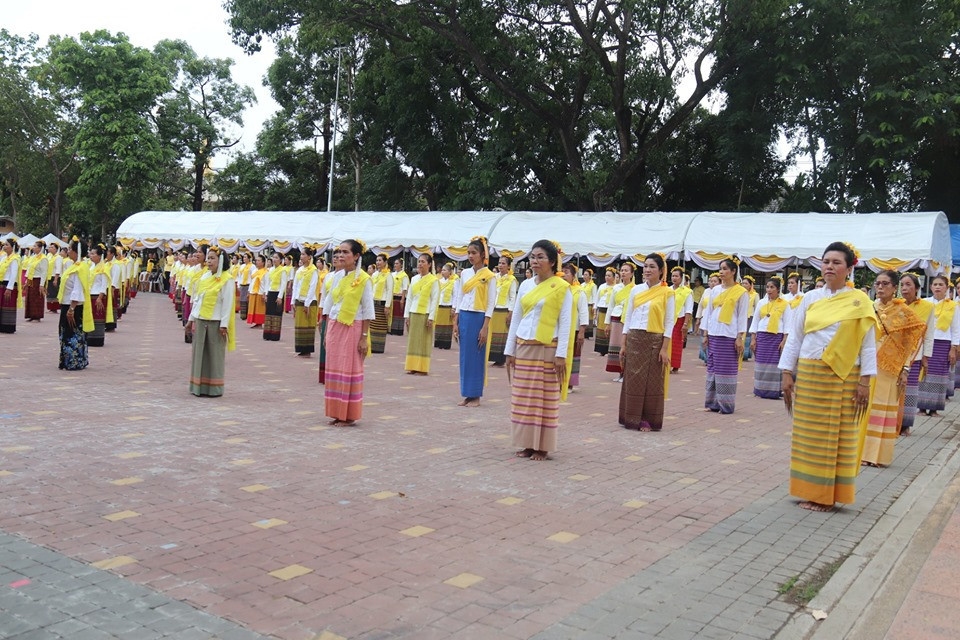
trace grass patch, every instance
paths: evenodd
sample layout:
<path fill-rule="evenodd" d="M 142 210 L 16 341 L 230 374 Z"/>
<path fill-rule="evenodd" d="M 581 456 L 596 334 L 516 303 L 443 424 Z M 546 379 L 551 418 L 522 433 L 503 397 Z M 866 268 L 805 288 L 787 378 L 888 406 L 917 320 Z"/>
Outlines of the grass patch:
<path fill-rule="evenodd" d="M 813 599 L 836 572 L 846 559 L 846 555 L 819 569 L 813 576 L 801 582 L 799 576 L 795 576 L 780 586 L 777 591 L 785 597 L 786 601 L 801 607 L 806 605 Z"/>

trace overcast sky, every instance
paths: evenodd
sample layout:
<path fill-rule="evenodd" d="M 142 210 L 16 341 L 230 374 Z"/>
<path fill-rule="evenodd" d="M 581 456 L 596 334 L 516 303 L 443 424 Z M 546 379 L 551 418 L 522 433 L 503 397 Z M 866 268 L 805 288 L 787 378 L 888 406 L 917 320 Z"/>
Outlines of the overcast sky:
<path fill-rule="evenodd" d="M 24 0 L 19 2 L 0 0 L 2 15 L 0 26 L 18 35 L 37 34 L 44 45 L 52 34 L 76 36 L 82 32 L 105 29 L 114 33 L 124 32 L 135 45 L 150 49 L 162 39 L 185 39 L 200 57 L 229 58 L 234 60 L 233 79 L 240 84 L 250 86 L 256 93 L 257 103 L 246 110 L 240 146 L 245 151 L 252 150 L 262 125 L 278 108 L 261 81 L 274 57 L 272 45 L 265 38 L 264 50 L 251 56 L 232 43 L 226 22 L 228 17 L 221 0 L 162 0 L 158 2 L 143 2 L 136 0 Z M 228 161 L 227 155 L 214 159 L 215 167 L 223 167 Z"/>

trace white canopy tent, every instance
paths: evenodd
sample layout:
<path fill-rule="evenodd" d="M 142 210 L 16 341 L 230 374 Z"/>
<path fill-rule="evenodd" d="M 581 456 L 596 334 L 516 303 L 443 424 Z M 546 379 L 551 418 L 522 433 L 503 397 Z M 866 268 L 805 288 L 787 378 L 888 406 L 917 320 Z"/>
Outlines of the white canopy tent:
<path fill-rule="evenodd" d="M 756 270 L 772 272 L 803 263 L 818 266 L 823 247 L 833 240 L 853 242 L 871 269 L 895 268 L 901 270 L 922 267 L 930 274 L 950 267 L 952 256 L 948 222 L 943 212 L 847 214 L 799 214 L 696 212 L 526 212 L 483 211 L 447 212 L 171 212 L 147 211 L 132 215 L 122 223 L 116 235 L 121 243 L 149 248 L 168 247 L 176 250 L 188 244 L 215 244 L 231 252 L 243 248 L 257 252 L 269 247 L 284 252 L 310 245 L 323 250 L 347 238 L 362 238 L 370 249 L 394 255 L 406 249 L 416 254 L 430 250 L 460 260 L 465 258 L 465 246 L 473 236 L 485 235 L 493 252 L 523 257 L 535 241 L 545 237 L 559 242 L 566 258 L 583 256 L 599 267 L 621 259 L 637 259 L 651 252 L 662 252 L 672 259 L 692 261 L 706 269 L 715 269 L 721 258 L 735 254 Z"/>

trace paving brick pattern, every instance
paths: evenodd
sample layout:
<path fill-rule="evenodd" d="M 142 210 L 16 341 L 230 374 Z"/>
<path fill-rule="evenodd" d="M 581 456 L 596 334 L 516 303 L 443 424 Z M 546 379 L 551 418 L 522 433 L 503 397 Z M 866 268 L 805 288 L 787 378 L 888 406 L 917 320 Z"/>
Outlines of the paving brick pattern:
<path fill-rule="evenodd" d="M 509 392 L 504 371 L 492 369 L 481 408 L 458 408 L 457 351 L 435 351 L 431 377 L 407 376 L 402 369 L 405 338 L 388 337 L 387 353 L 368 359 L 364 419 L 354 428 L 328 428 L 314 359 L 294 356 L 291 316 L 287 315 L 281 342 L 263 342 L 258 332 L 239 325 L 238 351 L 228 354 L 226 395 L 220 399 L 195 398 L 186 391 L 190 351 L 166 296 L 141 294 L 103 349 L 91 350 L 91 368 L 81 372 L 57 371 L 56 320 L 24 324 L 0 342 L 0 530 L 71 559 L 92 571 L 266 635 L 284 638 L 415 638 L 646 637 L 770 636 L 794 609 L 776 599 L 776 588 L 783 580 L 841 556 L 853 547 L 928 456 L 949 421 L 922 420 L 890 470 L 864 472 L 857 505 L 826 517 L 801 511 L 785 497 L 790 425 L 781 403 L 750 397 L 752 366 L 745 364 L 734 416 L 702 412 L 704 371 L 691 340 L 681 372 L 672 377 L 665 430 L 657 434 L 626 431 L 616 425 L 618 390 L 597 354 L 585 353 L 580 387 L 561 410 L 560 452 L 542 464 L 513 457 L 509 442 Z M 26 598 L 45 582 L 19 573 L 0 586 L 31 579 L 15 593 Z"/>

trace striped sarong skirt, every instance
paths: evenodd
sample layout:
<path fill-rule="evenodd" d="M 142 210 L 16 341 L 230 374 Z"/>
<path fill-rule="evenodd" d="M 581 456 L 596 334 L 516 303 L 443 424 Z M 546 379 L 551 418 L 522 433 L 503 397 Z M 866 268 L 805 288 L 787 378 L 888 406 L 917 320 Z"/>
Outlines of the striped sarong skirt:
<path fill-rule="evenodd" d="M 266 306 L 265 317 L 263 327 L 263 339 L 270 341 L 279 341 L 281 335 L 283 315 L 283 310 L 278 291 L 268 291 L 266 301 Z"/>
<path fill-rule="evenodd" d="M 658 356 L 663 342 L 663 334 L 641 330 L 631 330 L 625 337 L 624 379 L 621 386 L 619 404 L 619 423 L 628 429 L 640 429 L 645 428 L 659 432 L 663 426 L 665 397 L 664 392 L 664 372 Z"/>
<path fill-rule="evenodd" d="M 181 289 L 183 288 L 177 287 L 174 294 L 174 303 L 178 318 L 182 316 L 182 298 L 183 294 Z"/>
<path fill-rule="evenodd" d="M 584 335 L 585 339 L 590 339 L 594 337 L 595 308 L 595 305 L 591 304 L 588 304 L 588 322 L 585 331 Z"/>
<path fill-rule="evenodd" d="M 897 386 L 897 378 L 881 370 L 877 375 L 871 404 L 869 420 L 863 446 L 862 461 L 887 466 L 893 461 L 894 445 L 900 431 L 901 416 L 904 400 L 904 391 Z"/>
<path fill-rule="evenodd" d="M 87 334 L 86 337 L 88 347 L 102 347 L 105 343 L 105 322 L 107 309 L 105 299 L 102 305 L 97 305 L 98 296 L 92 296 L 92 312 L 94 323 L 94 328 L 93 332 Z"/>
<path fill-rule="evenodd" d="M 81 370 L 87 367 L 89 363 L 86 336 L 82 329 L 83 305 L 78 305 L 74 310 L 76 329 L 71 327 L 67 317 L 67 311 L 71 309 L 69 305 L 62 305 L 60 310 L 59 329 L 60 348 L 59 361 L 59 369 L 68 370 Z"/>
<path fill-rule="evenodd" d="M 821 360 L 801 359 L 798 364 L 794 405 L 790 471 L 790 495 L 827 506 L 836 503 L 853 504 L 855 497 L 855 480 L 859 470 L 864 425 L 855 423 L 856 406 L 854 399 L 860 374 L 859 366 L 854 367 L 845 380 L 841 379 Z"/>
<path fill-rule="evenodd" d="M 910 429 L 914 426 L 915 418 L 918 412 L 918 392 L 920 372 L 922 367 L 922 363 L 919 359 L 918 361 L 913 362 L 909 373 L 904 395 L 904 402 L 901 420 L 900 431 L 906 429 Z"/>
<path fill-rule="evenodd" d="M 363 361 L 357 348 L 362 332 L 362 322 L 356 321 L 350 326 L 334 321 L 327 324 L 324 380 L 325 388 L 325 413 L 328 417 L 345 421 L 359 420 L 362 415 L 363 389 L 364 378 Z"/>
<path fill-rule="evenodd" d="M 953 382 L 949 375 L 949 354 L 951 347 L 950 340 L 934 340 L 933 354 L 928 360 L 928 365 L 925 377 L 919 384 L 918 395 L 918 407 L 920 411 L 939 411 L 945 408 L 947 384 Z"/>
<path fill-rule="evenodd" d="M 761 398 L 770 399 L 778 399 L 782 398 L 781 383 L 781 374 L 778 366 L 780 355 L 779 346 L 783 338 L 783 333 L 774 334 L 763 331 L 757 332 L 754 372 L 754 395 Z"/>
<path fill-rule="evenodd" d="M 671 368 L 678 369 L 681 367 L 684 344 L 684 328 L 686 319 L 686 315 L 681 315 L 676 321 L 672 331 L 671 340 Z"/>
<path fill-rule="evenodd" d="M 401 296 L 394 295 L 393 299 L 392 308 L 392 315 L 390 329 L 390 334 L 393 335 L 402 336 L 404 332 L 404 307 Z"/>
<path fill-rule="evenodd" d="M 239 311 L 241 320 L 246 321 L 248 314 L 249 292 L 249 285 L 239 285 L 237 295 L 238 299 Z"/>
<path fill-rule="evenodd" d="M 34 278 L 28 282 L 24 290 L 25 294 L 25 311 L 24 315 L 25 319 L 33 319 L 37 320 L 42 319 L 44 315 L 46 299 L 45 295 L 45 291 L 41 286 L 40 278 Z"/>
<path fill-rule="evenodd" d="M 571 373 L 569 381 L 569 389 L 579 386 L 580 382 L 579 378 L 581 366 L 582 352 L 582 343 L 576 341 L 576 332 L 574 335 L 574 340 L 573 353 L 571 367 Z"/>
<path fill-rule="evenodd" d="M 495 308 L 490 323 L 490 339 L 491 341 L 489 357 L 490 362 L 500 365 L 504 364 L 505 360 L 504 352 L 509 328 L 508 329 L 507 318 L 509 310 L 505 308 Z"/>
<path fill-rule="evenodd" d="M 729 337 L 710 335 L 708 342 L 708 361 L 706 381 L 705 404 L 706 408 L 722 414 L 730 414 L 734 413 L 737 385 L 737 377 L 739 366 L 739 360 L 735 346 L 735 339 Z"/>
<path fill-rule="evenodd" d="M 622 373 L 619 356 L 623 339 L 623 326 L 618 316 L 611 319 L 609 334 L 609 346 L 607 354 L 606 371 L 613 373 Z"/>
<path fill-rule="evenodd" d="M 11 289 L 7 289 L 4 285 L 0 285 L 0 333 L 14 333 L 16 330 L 18 294 L 16 286 Z"/>
<path fill-rule="evenodd" d="M 385 353 L 385 348 L 386 337 L 389 327 L 389 322 L 387 316 L 387 309 L 385 301 L 374 301 L 375 318 L 370 322 L 369 329 L 371 344 L 371 353 Z"/>
<path fill-rule="evenodd" d="M 434 344 L 435 348 L 449 350 L 452 345 L 452 307 L 440 305 L 437 310 L 434 326 Z"/>
<path fill-rule="evenodd" d="M 489 340 L 485 343 L 487 347 L 479 347 L 478 342 L 478 336 L 483 325 L 485 316 L 482 312 L 462 310 L 457 315 L 459 328 L 460 393 L 465 398 L 482 398 L 485 383 L 487 350 L 489 346 Z"/>
<path fill-rule="evenodd" d="M 516 448 L 548 452 L 556 450 L 561 384 L 554 367 L 557 346 L 526 340 L 518 340 L 514 360 L 515 364 L 512 375 L 511 394 L 512 443 Z"/>
<path fill-rule="evenodd" d="M 316 302 L 307 307 L 301 300 L 294 303 L 294 326 L 295 352 L 299 354 L 312 354 L 315 349 L 315 337 L 317 328 L 318 306 Z"/>
<path fill-rule="evenodd" d="M 284 312 L 289 313 L 292 311 L 293 292 L 293 281 L 292 279 L 287 282 L 285 293 L 284 308 Z"/>
<path fill-rule="evenodd" d="M 956 389 L 960 388 L 960 367 L 955 366 L 954 369 L 955 370 L 954 377 L 954 389 Z"/>
<path fill-rule="evenodd" d="M 48 312 L 56 312 L 59 310 L 60 306 L 58 298 L 59 288 L 58 278 L 52 276 L 48 281 L 46 287 L 46 304 Z"/>
<path fill-rule="evenodd" d="M 196 396 L 222 396 L 224 391 L 225 358 L 227 343 L 227 339 L 220 335 L 220 322 L 216 320 L 207 320 L 199 319 L 194 322 L 195 330 L 189 387 L 191 393 Z"/>
<path fill-rule="evenodd" d="M 607 308 L 598 308 L 596 316 L 597 320 L 594 348 L 594 351 L 602 356 L 607 356 L 609 345 L 609 326 L 605 321 Z"/>
<path fill-rule="evenodd" d="M 754 357 L 754 351 L 755 347 L 752 343 L 752 335 L 748 331 L 744 338 L 744 342 L 743 361 L 748 361 Z M 750 327 L 752 323 L 752 315 L 748 320 L 747 326 Z"/>
<path fill-rule="evenodd" d="M 264 296 L 260 294 L 250 293 L 248 296 L 248 308 L 246 321 L 248 325 L 254 326 L 259 325 L 263 325 L 265 321 L 265 300 Z"/>
<path fill-rule="evenodd" d="M 404 370 L 425 373 L 429 373 L 433 343 L 433 329 L 426 326 L 428 315 L 424 313 L 411 313 L 409 319 L 409 330 Z"/>
<path fill-rule="evenodd" d="M 319 354 L 319 367 L 318 384 L 325 384 L 325 371 L 326 349 L 325 342 L 327 325 L 328 323 L 327 316 L 323 316 L 320 321 L 319 330 L 319 343 L 320 347 Z"/>

